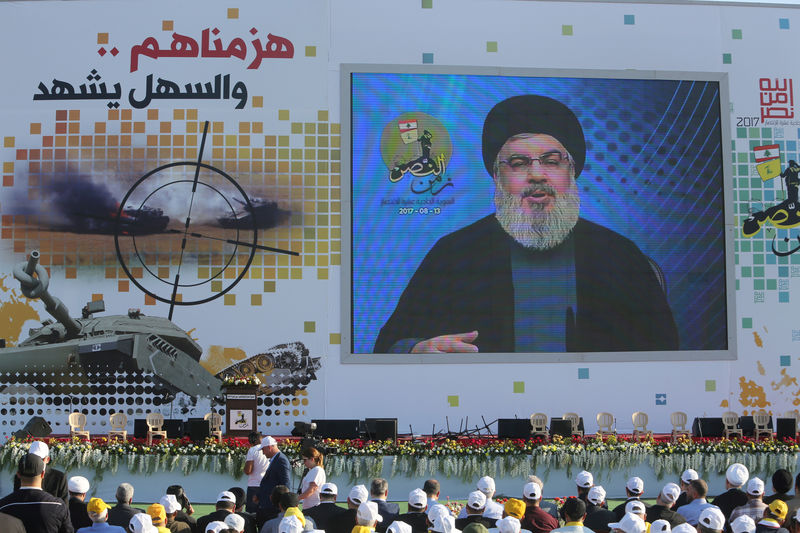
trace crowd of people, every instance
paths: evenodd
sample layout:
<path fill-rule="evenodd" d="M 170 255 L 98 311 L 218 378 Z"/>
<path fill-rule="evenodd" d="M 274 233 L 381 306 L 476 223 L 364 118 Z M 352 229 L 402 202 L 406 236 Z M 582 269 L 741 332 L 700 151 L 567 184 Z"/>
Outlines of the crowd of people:
<path fill-rule="evenodd" d="M 97 497 L 86 499 L 91 483 L 81 475 L 67 478 L 63 472 L 50 467 L 48 446 L 36 440 L 18 462 L 13 492 L 0 500 L 0 533 L 462 533 L 800 533 L 800 473 L 795 480 L 787 470 L 777 470 L 771 478 L 772 494 L 767 496 L 764 480 L 750 476 L 747 467 L 738 463 L 728 466 L 724 490 L 709 502 L 709 486 L 694 469 L 685 470 L 676 483 L 668 482 L 659 490 L 653 505 L 642 500 L 645 492 L 643 479 L 632 476 L 625 485 L 626 500 L 610 510 L 604 487 L 594 484 L 593 474 L 584 470 L 575 477 L 576 493 L 560 505 L 544 498 L 544 484 L 532 474 L 523 485 L 518 496 L 501 503 L 495 500 L 495 482 L 490 476 L 481 477 L 458 514 L 439 502 L 440 483 L 431 478 L 408 494 L 408 512 L 401 513 L 398 504 L 388 501 L 388 482 L 380 477 L 352 487 L 344 498 L 335 484 L 326 481 L 323 455 L 312 446 L 303 450 L 302 457 L 306 472 L 296 493 L 290 489 L 290 461 L 280 450 L 274 438 L 251 434 L 251 447 L 246 458 L 247 490 L 235 486 L 218 494 L 213 512 L 198 518 L 182 485 L 171 485 L 159 500 L 143 509 L 133 507 L 134 489 L 128 482 L 117 486 L 114 506 Z"/>

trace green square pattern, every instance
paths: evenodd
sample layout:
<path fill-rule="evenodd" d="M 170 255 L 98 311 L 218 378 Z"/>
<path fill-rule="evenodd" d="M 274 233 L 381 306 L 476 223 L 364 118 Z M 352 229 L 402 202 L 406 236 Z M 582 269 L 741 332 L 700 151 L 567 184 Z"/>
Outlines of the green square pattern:
<path fill-rule="evenodd" d="M 316 325 L 314 321 L 305 321 L 304 324 L 304 332 L 307 333 L 314 333 L 316 329 Z"/>
<path fill-rule="evenodd" d="M 748 317 L 743 317 L 742 320 L 742 328 L 745 329 L 752 329 L 753 325 L 752 318 Z"/>
<path fill-rule="evenodd" d="M 486 44 L 486 52 L 491 53 L 496 53 L 498 50 L 498 45 L 497 41 L 487 41 Z"/>
<path fill-rule="evenodd" d="M 741 40 L 742 38 L 742 30 L 740 29 L 733 29 L 732 32 L 732 39 L 737 40 Z"/>
<path fill-rule="evenodd" d="M 518 393 L 520 394 L 525 392 L 525 382 L 523 381 L 514 381 L 513 384 L 513 393 Z"/>
<path fill-rule="evenodd" d="M 422 0 L 421 5 L 422 8 L 425 9 L 432 9 L 433 5 L 433 0 Z"/>
<path fill-rule="evenodd" d="M 712 392 L 716 391 L 716 380 L 705 380 L 705 391 L 708 392 Z"/>
<path fill-rule="evenodd" d="M 729 53 L 724 53 L 723 56 L 722 60 L 723 64 L 731 64 L 732 62 L 732 55 Z"/>
<path fill-rule="evenodd" d="M 565 36 L 572 36 L 573 34 L 573 26 L 571 25 L 562 25 L 562 35 Z"/>
<path fill-rule="evenodd" d="M 458 407 L 459 405 L 459 396 L 457 395 L 451 395 L 447 396 L 447 401 L 450 407 Z"/>

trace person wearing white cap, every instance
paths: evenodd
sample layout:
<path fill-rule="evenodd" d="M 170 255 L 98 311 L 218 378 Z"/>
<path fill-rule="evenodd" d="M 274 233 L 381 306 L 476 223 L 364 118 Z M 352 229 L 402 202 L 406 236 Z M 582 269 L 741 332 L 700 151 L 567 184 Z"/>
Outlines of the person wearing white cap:
<path fill-rule="evenodd" d="M 697 533 L 697 529 L 689 524 L 685 522 L 685 523 L 679 525 L 672 528 L 672 533 Z"/>
<path fill-rule="evenodd" d="M 278 533 L 302 533 L 304 530 L 304 525 L 300 519 L 297 516 L 291 515 L 282 518 L 279 524 L 278 529 Z"/>
<path fill-rule="evenodd" d="M 557 520 L 560 518 L 558 505 L 554 501 L 550 501 L 546 499 L 542 498 L 539 504 L 540 508 L 547 512 Z M 528 476 L 527 482 L 532 482 L 538 484 L 542 491 L 543 496 L 544 494 L 544 485 L 540 478 L 533 474 Z"/>
<path fill-rule="evenodd" d="M 278 510 L 272 503 L 270 496 L 274 488 L 279 485 L 290 486 L 290 465 L 288 460 L 284 454 L 280 452 L 276 440 L 270 436 L 265 436 L 261 442 L 262 453 L 270 460 L 269 464 L 259 486 L 258 499 L 258 503 L 259 507 L 257 513 L 258 523 L 261 524 L 278 515 Z"/>
<path fill-rule="evenodd" d="M 130 533 L 158 533 L 157 528 L 152 523 L 152 518 L 147 513 L 141 512 L 143 513 L 138 513 L 132 516 L 127 529 Z"/>
<path fill-rule="evenodd" d="M 409 493 L 408 502 L 408 512 L 401 514 L 396 517 L 395 521 L 400 521 L 410 525 L 416 531 L 427 531 L 427 508 L 428 496 L 423 489 L 416 488 Z"/>
<path fill-rule="evenodd" d="M 248 480 L 245 509 L 247 513 L 255 513 L 258 507 L 257 498 L 261 481 L 265 473 L 269 463 L 269 459 L 262 453 L 261 444 L 262 434 L 257 431 L 249 432 L 248 439 L 250 446 L 246 456 L 246 460 L 243 472 L 248 476 Z"/>
<path fill-rule="evenodd" d="M 586 516 L 584 520 L 584 526 L 589 529 L 600 532 L 609 530 L 608 524 L 612 522 L 617 522 L 616 516 L 614 512 L 605 508 L 606 492 L 603 487 L 599 485 L 595 485 L 589 491 L 587 498 L 588 502 L 587 507 Z"/>
<path fill-rule="evenodd" d="M 166 516 L 166 526 L 170 531 L 172 533 L 191 533 L 191 527 L 185 522 L 175 520 L 178 513 L 182 507 L 174 494 L 166 494 L 160 498 L 159 502 L 164 508 Z"/>
<path fill-rule="evenodd" d="M 46 443 L 39 441 L 32 441 L 27 453 L 33 454 L 41 458 L 45 464 L 45 474 L 42 489 L 46 492 L 68 503 L 69 499 L 67 478 L 64 472 L 51 467 L 50 463 L 49 448 Z M 13 485 L 14 490 L 20 489 L 20 479 L 14 476 Z"/>
<path fill-rule="evenodd" d="M 676 509 L 690 502 L 686 492 L 691 481 L 695 479 L 699 479 L 699 474 L 694 469 L 688 468 L 682 473 L 679 480 L 679 485 L 681 492 L 675 504 L 675 509 Z"/>
<path fill-rule="evenodd" d="M 225 518 L 224 522 L 229 529 L 233 529 L 237 533 L 244 533 L 245 525 L 245 519 L 241 516 L 235 513 L 231 513 Z"/>
<path fill-rule="evenodd" d="M 360 484 L 352 487 L 348 495 L 347 502 L 348 508 L 343 511 L 346 511 L 337 515 L 328 520 L 328 527 L 324 528 L 327 533 L 351 533 L 352 528 L 357 525 L 356 519 L 357 515 L 357 510 L 360 504 L 368 501 L 369 496 L 369 492 L 364 484 Z"/>
<path fill-rule="evenodd" d="M 456 528 L 455 523 L 455 519 L 449 514 L 437 516 L 431 527 L 429 531 L 436 533 L 460 533 L 460 530 Z"/>
<path fill-rule="evenodd" d="M 213 521 L 208 523 L 202 531 L 205 533 L 219 533 L 223 531 L 227 530 L 227 525 L 222 521 Z"/>
<path fill-rule="evenodd" d="M 408 523 L 398 520 L 397 520 L 390 524 L 387 529 L 387 533 L 412 533 L 413 531 L 412 527 Z M 427 531 L 427 525 L 425 529 Z"/>
<path fill-rule="evenodd" d="M 645 533 L 647 527 L 644 521 L 638 516 L 627 512 L 619 522 L 613 522 L 608 524 L 611 532 L 614 533 Z"/>
<path fill-rule="evenodd" d="M 521 528 L 536 533 L 548 533 L 552 530 L 558 527 L 558 521 L 540 507 L 540 503 L 542 499 L 542 487 L 538 484 L 534 482 L 529 482 L 523 486 L 522 495 L 522 499 L 526 506 L 524 515 L 521 521 Z"/>
<path fill-rule="evenodd" d="M 680 493 L 680 487 L 674 483 L 667 483 L 660 492 L 656 500 L 656 504 L 650 507 L 647 511 L 645 520 L 651 524 L 658 520 L 666 520 L 672 528 L 686 521 L 684 517 L 672 510 Z"/>
<path fill-rule="evenodd" d="M 618 521 L 620 521 L 626 512 L 626 504 L 632 501 L 639 501 L 644 491 L 644 487 L 643 480 L 638 477 L 630 477 L 626 483 L 625 491 L 627 497 L 625 501 L 613 509 Z M 645 508 L 650 507 L 645 504 Z"/>
<path fill-rule="evenodd" d="M 496 526 L 496 531 L 499 533 L 520 533 L 522 529 L 520 521 L 516 518 L 512 516 L 507 516 L 497 521 Z"/>
<path fill-rule="evenodd" d="M 742 489 L 749 477 L 749 471 L 745 466 L 739 463 L 734 463 L 729 466 L 726 471 L 726 491 L 712 500 L 711 504 L 717 506 L 727 520 L 734 508 L 744 505 L 748 502 L 747 496 Z"/>
<path fill-rule="evenodd" d="M 678 508 L 677 513 L 683 516 L 689 525 L 696 526 L 701 512 L 706 508 L 712 506 L 706 500 L 706 496 L 708 492 L 708 487 L 705 481 L 701 479 L 695 479 L 690 482 L 687 490 L 687 494 L 690 502 Z"/>
<path fill-rule="evenodd" d="M 658 519 L 651 523 L 650 530 L 648 533 L 671 533 L 672 528 L 670 524 L 667 520 L 662 519 Z"/>
<path fill-rule="evenodd" d="M 748 502 L 741 506 L 736 507 L 731 513 L 728 522 L 731 523 L 737 518 L 741 516 L 749 516 L 755 522 L 759 521 L 763 516 L 767 505 L 763 500 L 763 496 L 765 491 L 765 484 L 759 477 L 755 477 L 748 480 L 746 487 L 746 493 L 748 498 Z"/>
<path fill-rule="evenodd" d="M 92 522 L 88 514 L 85 500 L 86 494 L 90 488 L 90 484 L 87 478 L 80 476 L 73 476 L 68 479 L 69 503 L 68 501 L 71 523 L 76 531 L 81 528 L 91 526 Z"/>
<path fill-rule="evenodd" d="M 381 478 L 376 478 L 371 481 L 370 488 L 370 501 L 375 502 L 382 518 L 381 525 L 377 526 L 378 531 L 384 531 L 387 526 L 397 518 L 400 513 L 399 505 L 395 503 L 386 501 L 388 494 L 388 480 Z"/>
<path fill-rule="evenodd" d="M 697 529 L 699 533 L 721 533 L 725 526 L 726 519 L 722 512 L 718 507 L 710 506 L 702 511 L 698 519 Z"/>
<path fill-rule="evenodd" d="M 327 482 L 322 485 L 319 492 L 320 498 L 320 504 L 310 509 L 303 508 L 303 514 L 307 517 L 312 518 L 318 529 L 327 530 L 330 522 L 343 513 L 347 513 L 347 510 L 336 505 L 338 491 L 338 487 L 333 483 Z"/>
<path fill-rule="evenodd" d="M 480 523 L 488 529 L 495 527 L 497 520 L 489 518 L 484 515 L 487 500 L 486 495 L 482 492 L 477 490 L 469 493 L 466 504 L 463 508 L 466 513 L 466 517 L 455 519 L 455 527 L 463 531 L 470 523 Z"/>
<path fill-rule="evenodd" d="M 384 520 L 378 509 L 378 504 L 374 501 L 367 501 L 359 505 L 357 510 L 356 519 L 357 526 L 353 528 L 352 533 L 367 533 L 375 530 L 376 525 Z"/>
<path fill-rule="evenodd" d="M 210 523 L 216 521 L 223 522 L 228 515 L 234 512 L 236 505 L 236 499 L 234 494 L 229 491 L 221 491 L 216 500 L 215 511 L 197 519 L 197 531 L 205 531 L 206 526 Z"/>
<path fill-rule="evenodd" d="M 741 515 L 735 519 L 730 522 L 730 526 L 733 533 L 754 533 L 756 528 L 755 521 L 750 517 L 745 515 Z"/>
<path fill-rule="evenodd" d="M 486 506 L 484 512 L 484 516 L 488 518 L 498 520 L 503 517 L 503 506 L 492 499 L 496 489 L 494 479 L 488 476 L 485 476 L 478 480 L 476 487 L 477 489 L 485 494 L 487 499 Z"/>
<path fill-rule="evenodd" d="M 575 481 L 577 488 L 577 497 L 582 500 L 588 505 L 587 499 L 588 493 L 591 488 L 594 484 L 593 476 L 589 471 L 584 470 L 579 473 L 576 477 Z"/>
<path fill-rule="evenodd" d="M 563 505 L 561 509 L 565 523 L 563 527 L 552 530 L 555 533 L 592 533 L 592 530 L 585 526 L 584 521 L 586 514 L 586 503 L 582 499 L 570 497 Z"/>

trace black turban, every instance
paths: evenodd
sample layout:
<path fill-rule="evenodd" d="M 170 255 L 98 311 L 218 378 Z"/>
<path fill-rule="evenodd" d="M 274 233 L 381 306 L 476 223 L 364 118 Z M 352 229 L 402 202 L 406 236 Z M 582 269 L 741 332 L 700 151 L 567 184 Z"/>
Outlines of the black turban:
<path fill-rule="evenodd" d="M 509 138 L 520 133 L 545 134 L 557 139 L 567 150 L 574 160 L 576 179 L 582 171 L 585 161 L 586 145 L 582 128 L 575 114 L 564 104 L 551 98 L 539 95 L 521 95 L 509 98 L 495 105 L 487 115 L 483 128 L 482 147 L 484 163 L 489 174 L 493 175 L 494 162 L 499 151 Z"/>

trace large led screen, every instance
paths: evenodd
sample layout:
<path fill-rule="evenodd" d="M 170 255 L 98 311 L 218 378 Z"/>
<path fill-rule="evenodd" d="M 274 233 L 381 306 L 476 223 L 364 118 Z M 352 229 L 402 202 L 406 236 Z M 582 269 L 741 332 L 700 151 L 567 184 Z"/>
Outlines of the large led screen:
<path fill-rule="evenodd" d="M 730 319 L 732 304 L 726 264 L 731 254 L 726 250 L 724 122 L 721 112 L 727 96 L 722 76 L 613 73 L 512 73 L 406 71 L 350 66 L 342 73 L 350 124 L 345 124 L 345 228 L 351 232 L 345 287 L 351 294 L 345 313 L 346 362 L 452 361 L 443 352 L 470 362 L 496 360 L 499 353 L 514 361 L 734 358 Z"/>

